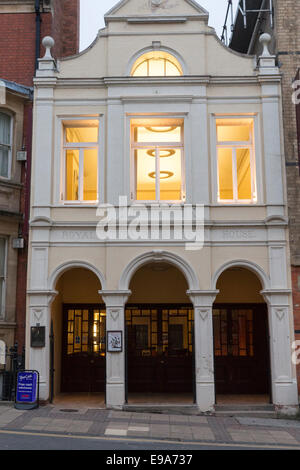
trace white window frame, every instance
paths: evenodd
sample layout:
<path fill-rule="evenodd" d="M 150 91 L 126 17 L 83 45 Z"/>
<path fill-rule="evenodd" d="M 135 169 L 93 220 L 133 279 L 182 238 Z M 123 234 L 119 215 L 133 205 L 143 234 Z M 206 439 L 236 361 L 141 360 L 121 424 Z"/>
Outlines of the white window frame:
<path fill-rule="evenodd" d="M 215 175 L 212 187 L 214 191 L 213 200 L 219 205 L 257 205 L 259 202 L 259 191 L 258 187 L 259 183 L 258 174 L 257 170 L 260 159 L 256 142 L 256 138 L 258 137 L 257 120 L 257 116 L 253 114 L 244 114 L 242 115 L 214 115 L 212 120 L 213 126 L 213 137 L 212 142 L 215 142 L 214 173 Z M 252 125 L 250 131 L 250 140 L 245 142 L 239 141 L 233 141 L 219 142 L 217 136 L 217 120 L 221 120 L 225 120 L 227 119 L 232 121 L 237 120 L 248 119 L 252 119 Z M 236 158 L 236 149 L 250 148 L 251 191 L 252 199 L 238 199 L 237 177 Z M 219 148 L 232 148 L 232 171 L 233 193 L 233 199 L 220 199 L 219 170 Z"/>
<path fill-rule="evenodd" d="M 103 134 L 99 116 L 88 116 L 83 117 L 77 116 L 64 119 L 61 120 L 62 132 L 62 145 L 61 160 L 62 162 L 61 175 L 60 204 L 71 206 L 69 205 L 78 206 L 97 205 L 99 201 L 99 193 L 100 177 L 99 179 L 100 163 L 100 142 Z M 98 157 L 97 164 L 98 169 L 97 182 L 97 200 L 83 200 L 83 172 L 84 150 L 87 149 L 96 149 Z M 79 200 L 70 200 L 66 199 L 66 154 L 67 150 L 79 150 L 79 176 L 78 180 L 79 196 Z M 86 121 L 97 121 L 98 129 L 98 142 L 84 143 L 79 142 L 69 143 L 66 142 L 66 128 L 77 127 L 85 127 L 80 125 L 80 122 Z"/>
<path fill-rule="evenodd" d="M 11 179 L 12 167 L 12 162 L 13 142 L 13 138 L 14 120 L 12 114 L 10 113 L 6 110 L 0 108 L 0 113 L 7 115 L 10 119 L 10 145 L 0 144 L 0 146 L 8 148 L 9 152 L 8 153 L 8 175 L 4 176 L 0 174 L 0 179 L 5 180 L 7 181 Z"/>
<path fill-rule="evenodd" d="M 130 123 L 130 143 L 131 165 L 131 183 L 130 198 L 134 203 L 157 204 L 157 203 L 164 204 L 183 204 L 186 200 L 185 168 L 184 135 L 184 131 L 185 123 L 182 117 L 176 118 L 182 121 L 180 125 L 181 129 L 181 142 L 148 142 L 138 143 L 134 142 L 134 128 L 139 126 L 138 124 L 132 124 L 132 120 L 139 119 L 131 116 Z M 137 200 L 136 196 L 137 194 L 137 189 L 136 166 L 134 151 L 140 149 L 150 149 L 150 148 L 155 150 L 155 170 L 156 174 L 160 174 L 160 164 L 159 151 L 172 148 L 181 150 L 181 200 L 162 200 L 156 197 L 160 192 L 160 182 L 159 178 L 155 178 L 155 186 L 156 200 Z M 166 121 L 166 127 L 169 126 L 168 121 L 174 120 L 174 117 L 162 116 L 154 116 L 144 115 L 139 117 L 142 121 L 149 119 L 149 120 L 158 119 Z M 139 127 L 145 127 L 144 123 Z"/>
<path fill-rule="evenodd" d="M 4 242 L 4 269 L 3 276 L 0 275 L 0 287 L 2 295 L 2 301 L 0 305 L 0 318 L 4 318 L 5 314 L 6 298 L 6 291 L 7 271 L 7 254 L 8 248 L 7 237 L 0 235 L 0 239 L 5 241 Z"/>

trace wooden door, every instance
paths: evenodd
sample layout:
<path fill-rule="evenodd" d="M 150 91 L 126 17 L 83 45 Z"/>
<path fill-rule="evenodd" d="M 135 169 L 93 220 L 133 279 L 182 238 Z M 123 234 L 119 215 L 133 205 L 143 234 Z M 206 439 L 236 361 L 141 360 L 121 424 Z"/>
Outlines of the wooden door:
<path fill-rule="evenodd" d="M 264 305 L 257 304 L 255 305 L 215 305 L 213 312 L 214 334 L 214 359 L 216 394 L 269 394 L 269 379 L 270 379 L 267 312 Z"/>
<path fill-rule="evenodd" d="M 141 305 L 139 306 L 127 306 L 126 313 L 127 359 L 127 383 L 129 392 L 158 393 L 164 393 L 193 392 L 193 310 L 191 306 Z"/>
<path fill-rule="evenodd" d="M 106 362 L 105 358 L 106 350 L 106 333 L 105 329 L 106 319 L 106 315 L 105 308 L 96 306 L 68 305 L 64 305 L 63 340 L 62 372 L 61 389 L 62 392 L 105 392 L 105 375 Z"/>

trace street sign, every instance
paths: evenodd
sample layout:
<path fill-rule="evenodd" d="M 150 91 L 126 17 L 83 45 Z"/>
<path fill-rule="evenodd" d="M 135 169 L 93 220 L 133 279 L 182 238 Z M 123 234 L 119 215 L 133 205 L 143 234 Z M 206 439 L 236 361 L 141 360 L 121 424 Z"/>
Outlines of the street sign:
<path fill-rule="evenodd" d="M 15 409 L 25 409 L 27 410 L 37 408 L 39 405 L 39 372 L 32 370 L 25 370 L 17 372 L 16 385 Z"/>

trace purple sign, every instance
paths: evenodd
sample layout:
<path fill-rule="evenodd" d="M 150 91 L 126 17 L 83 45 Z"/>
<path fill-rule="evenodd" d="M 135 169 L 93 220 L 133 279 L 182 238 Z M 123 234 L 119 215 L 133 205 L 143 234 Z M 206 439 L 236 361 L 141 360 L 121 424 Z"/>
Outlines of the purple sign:
<path fill-rule="evenodd" d="M 16 399 L 16 404 L 22 404 L 33 405 L 37 403 L 38 395 L 38 371 L 20 371 L 17 375 Z"/>

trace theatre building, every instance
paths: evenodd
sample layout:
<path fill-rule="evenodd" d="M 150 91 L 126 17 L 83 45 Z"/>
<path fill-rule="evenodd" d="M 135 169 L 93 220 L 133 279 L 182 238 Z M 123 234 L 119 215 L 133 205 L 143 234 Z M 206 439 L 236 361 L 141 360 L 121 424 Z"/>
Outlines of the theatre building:
<path fill-rule="evenodd" d="M 292 361 L 293 325 L 288 227 L 282 134 L 281 76 L 268 49 L 269 35 L 262 36 L 260 56 L 247 56 L 226 48 L 208 25 L 208 13 L 192 0 L 122 0 L 105 15 L 106 24 L 90 47 L 78 55 L 63 59 L 53 59 L 53 39 L 44 38 L 45 54 L 40 60 L 34 83 L 34 117 L 29 267 L 27 292 L 26 367 L 40 371 L 40 400 L 56 399 L 63 394 L 71 396 L 90 394 L 111 409 L 153 403 L 189 406 L 203 412 L 213 412 L 216 404 L 260 401 L 289 412 L 298 411 L 298 397 L 295 368 Z"/>

